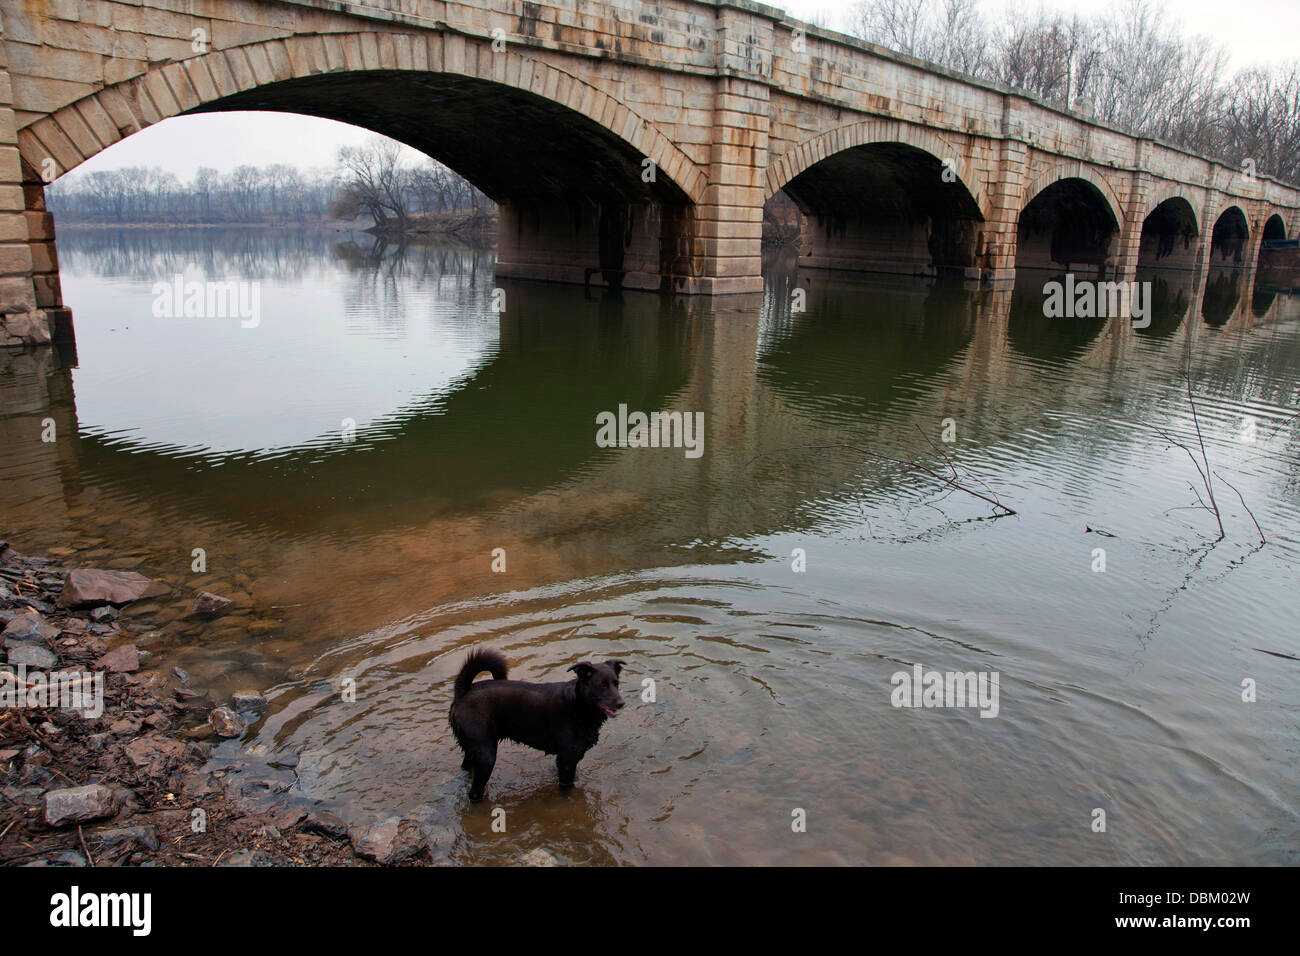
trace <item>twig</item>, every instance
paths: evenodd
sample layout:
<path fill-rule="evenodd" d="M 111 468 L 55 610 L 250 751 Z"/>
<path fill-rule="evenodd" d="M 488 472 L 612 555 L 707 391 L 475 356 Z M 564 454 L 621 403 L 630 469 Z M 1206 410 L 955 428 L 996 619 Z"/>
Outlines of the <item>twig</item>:
<path fill-rule="evenodd" d="M 775 449 L 774 451 L 841 449 L 848 450 L 913 471 L 918 472 L 944 484 L 984 501 L 1000 511 L 995 517 L 1010 516 L 1018 513 L 995 498 L 981 493 L 965 486 L 955 479 L 928 468 L 914 461 L 890 456 L 854 445 L 843 443 L 831 443 L 829 444 L 792 446 Z M 756 456 L 746 463 L 746 467 L 760 456 Z"/>
<path fill-rule="evenodd" d="M 1243 507 L 1252 519 L 1259 534 L 1261 544 L 1266 543 L 1266 538 L 1253 512 L 1246 503 L 1240 491 L 1231 483 L 1230 483 L 1215 471 L 1215 475 L 1232 489 L 1239 499 Z"/>
<path fill-rule="evenodd" d="M 79 823 L 78 828 L 78 835 L 89 866 L 94 868 L 95 864 L 94 859 L 89 850 L 85 840 L 81 825 Z"/>
<path fill-rule="evenodd" d="M 1189 349 L 1187 369 L 1185 378 L 1186 384 L 1186 391 L 1201 452 L 1204 465 L 1204 471 L 1202 477 L 1205 483 L 1209 499 L 1218 524 L 1221 538 L 1225 535 L 1221 515 L 1215 498 L 1211 480 L 1209 476 L 1211 469 L 1200 425 L 1196 404 L 1194 400 L 1191 382 L 1190 355 Z"/>
<path fill-rule="evenodd" d="M 1255 651 L 1277 657 L 1295 661 L 1300 661 L 1300 657 L 1288 654 L 1257 648 L 1251 648 Z"/>

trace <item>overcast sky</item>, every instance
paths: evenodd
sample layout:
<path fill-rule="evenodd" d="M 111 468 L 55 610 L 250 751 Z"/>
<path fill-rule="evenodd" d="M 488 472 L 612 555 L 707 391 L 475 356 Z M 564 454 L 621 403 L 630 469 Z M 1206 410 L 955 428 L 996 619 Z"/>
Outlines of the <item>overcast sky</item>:
<path fill-rule="evenodd" d="M 77 173 L 135 165 L 160 166 L 187 180 L 202 165 L 225 171 L 242 164 L 264 165 L 283 162 L 299 166 L 333 166 L 338 146 L 359 143 L 370 135 L 367 131 L 329 121 L 293 115 L 261 113 L 227 113 L 168 119 L 124 140 L 78 168 Z M 1206 34 L 1227 49 L 1234 69 L 1257 64 L 1269 64 L 1300 57 L 1300 0 L 1167 0 L 1165 16 L 1180 23 L 1187 34 Z M 980 0 L 989 20 L 1001 20 L 1009 6 L 1032 9 L 1039 7 L 1094 16 L 1113 9 L 1113 0 Z M 817 15 L 835 29 L 846 29 L 849 12 L 859 0 L 778 0 L 772 3 L 798 17 Z"/>

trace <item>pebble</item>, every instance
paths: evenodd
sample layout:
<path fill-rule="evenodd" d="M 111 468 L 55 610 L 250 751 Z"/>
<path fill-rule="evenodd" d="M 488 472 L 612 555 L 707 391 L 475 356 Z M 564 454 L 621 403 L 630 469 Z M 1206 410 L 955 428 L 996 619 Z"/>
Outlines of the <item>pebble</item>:
<path fill-rule="evenodd" d="M 351 835 L 354 850 L 358 855 L 381 864 L 393 864 L 414 858 L 426 849 L 427 842 L 423 831 L 412 821 L 393 816 L 367 829 L 353 831 Z"/>
<path fill-rule="evenodd" d="M 231 738 L 242 736 L 246 728 L 245 722 L 237 713 L 225 708 L 216 708 L 209 714 L 209 724 L 220 737 Z"/>
<path fill-rule="evenodd" d="M 229 609 L 235 603 L 231 599 L 206 591 L 200 591 L 191 606 L 190 613 L 195 616 L 207 618 L 217 617 Z"/>

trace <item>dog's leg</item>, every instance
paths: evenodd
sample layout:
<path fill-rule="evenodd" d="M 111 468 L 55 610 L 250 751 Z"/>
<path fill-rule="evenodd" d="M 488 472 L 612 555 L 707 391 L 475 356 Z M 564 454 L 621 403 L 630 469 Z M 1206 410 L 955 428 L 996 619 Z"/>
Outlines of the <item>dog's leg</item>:
<path fill-rule="evenodd" d="M 572 787 L 575 781 L 577 765 L 579 758 L 568 755 L 558 755 L 556 761 L 560 787 L 565 788 Z"/>
<path fill-rule="evenodd" d="M 461 769 L 464 771 L 471 771 L 473 765 L 470 757 L 467 752 L 462 762 Z"/>
<path fill-rule="evenodd" d="M 495 742 L 478 745 L 467 755 L 467 759 L 471 762 L 473 771 L 473 779 L 469 795 L 471 802 L 479 802 L 483 798 L 488 781 L 495 765 L 497 747 Z"/>

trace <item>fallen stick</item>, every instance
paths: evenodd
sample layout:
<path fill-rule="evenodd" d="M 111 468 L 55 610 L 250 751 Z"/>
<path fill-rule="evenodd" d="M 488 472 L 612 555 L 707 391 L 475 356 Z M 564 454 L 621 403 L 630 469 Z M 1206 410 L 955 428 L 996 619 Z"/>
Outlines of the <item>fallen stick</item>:
<path fill-rule="evenodd" d="M 900 459 L 857 446 L 843 443 L 830 443 L 832 444 L 792 446 L 777 449 L 773 451 L 841 449 L 848 450 L 916 472 L 923 474 L 932 479 L 984 501 L 1002 512 L 994 517 L 1016 515 L 1017 512 L 994 498 L 964 486 L 954 478 L 926 467 L 912 460 Z M 757 459 L 757 455 L 747 466 Z"/>

